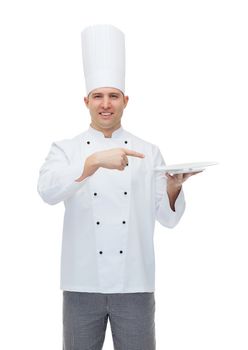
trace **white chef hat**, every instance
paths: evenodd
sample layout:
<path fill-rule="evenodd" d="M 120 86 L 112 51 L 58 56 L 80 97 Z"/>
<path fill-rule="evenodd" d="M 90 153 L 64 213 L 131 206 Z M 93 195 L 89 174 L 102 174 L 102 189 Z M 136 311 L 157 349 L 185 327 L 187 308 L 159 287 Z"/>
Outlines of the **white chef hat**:
<path fill-rule="evenodd" d="M 100 24 L 87 27 L 81 32 L 83 63 L 86 88 L 87 95 L 94 89 L 102 87 L 111 87 L 119 89 L 124 93 L 125 89 L 125 37 L 123 32 L 112 25 Z"/>

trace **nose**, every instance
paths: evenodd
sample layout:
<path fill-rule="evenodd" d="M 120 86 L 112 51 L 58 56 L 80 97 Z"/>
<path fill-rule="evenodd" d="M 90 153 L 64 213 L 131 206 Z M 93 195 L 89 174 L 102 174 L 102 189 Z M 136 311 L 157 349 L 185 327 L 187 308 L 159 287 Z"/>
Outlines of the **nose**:
<path fill-rule="evenodd" d="M 108 109 L 110 106 L 110 100 L 108 96 L 104 96 L 103 100 L 102 105 L 104 109 Z"/>

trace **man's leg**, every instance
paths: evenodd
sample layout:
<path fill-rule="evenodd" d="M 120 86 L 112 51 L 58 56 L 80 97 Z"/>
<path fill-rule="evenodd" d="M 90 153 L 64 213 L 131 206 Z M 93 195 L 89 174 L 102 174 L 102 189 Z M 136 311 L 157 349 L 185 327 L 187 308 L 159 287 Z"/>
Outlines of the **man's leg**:
<path fill-rule="evenodd" d="M 108 316 L 106 309 L 106 297 L 100 293 L 91 293 L 79 292 L 63 291 L 63 350 L 79 350 L 83 349 L 92 350 L 101 350 L 103 346 Z"/>
<path fill-rule="evenodd" d="M 115 350 L 156 350 L 155 329 L 155 300 L 154 293 L 124 293 L 122 294 L 111 294 L 107 297 L 108 303 L 107 303 L 112 334 Z"/>

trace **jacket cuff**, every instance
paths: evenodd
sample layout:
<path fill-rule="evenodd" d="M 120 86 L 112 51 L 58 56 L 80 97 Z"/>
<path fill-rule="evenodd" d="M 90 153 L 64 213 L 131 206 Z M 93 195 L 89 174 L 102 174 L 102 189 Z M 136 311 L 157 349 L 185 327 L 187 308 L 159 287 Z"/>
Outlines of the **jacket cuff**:
<path fill-rule="evenodd" d="M 169 228 L 171 228 L 175 227 L 180 220 L 185 210 L 185 199 L 183 189 L 181 188 L 180 192 L 175 202 L 175 211 L 171 209 L 169 201 L 169 198 L 166 190 L 165 190 L 161 200 L 158 214 L 159 222 L 163 225 Z"/>

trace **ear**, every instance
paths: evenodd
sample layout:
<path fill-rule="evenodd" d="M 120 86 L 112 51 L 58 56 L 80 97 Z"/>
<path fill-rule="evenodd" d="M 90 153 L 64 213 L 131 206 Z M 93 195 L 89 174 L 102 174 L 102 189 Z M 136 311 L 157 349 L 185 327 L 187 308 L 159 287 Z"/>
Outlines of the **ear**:
<path fill-rule="evenodd" d="M 84 97 L 84 102 L 87 108 L 88 108 L 89 100 L 89 98 L 88 97 Z"/>
<path fill-rule="evenodd" d="M 129 97 L 128 96 L 124 96 L 124 108 L 125 108 L 129 100 Z"/>

